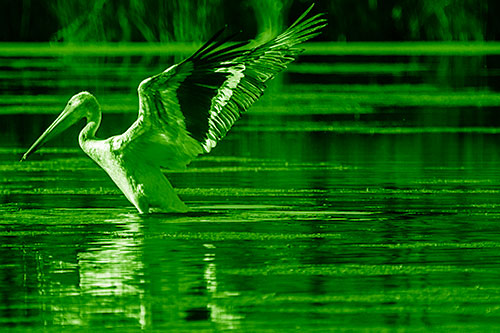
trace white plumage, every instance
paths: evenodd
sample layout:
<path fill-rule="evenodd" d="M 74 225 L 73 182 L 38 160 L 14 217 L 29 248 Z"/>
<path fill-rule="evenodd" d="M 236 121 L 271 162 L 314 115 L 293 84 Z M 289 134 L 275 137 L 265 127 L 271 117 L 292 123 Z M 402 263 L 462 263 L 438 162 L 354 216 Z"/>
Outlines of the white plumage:
<path fill-rule="evenodd" d="M 312 6 L 284 32 L 270 41 L 250 50 L 243 49 L 249 42 L 227 43 L 236 36 L 221 38 L 224 28 L 216 34 L 190 57 L 160 73 L 142 81 L 138 87 L 139 103 L 139 117 L 125 133 L 103 140 L 96 139 L 95 134 L 101 122 L 100 107 L 95 97 L 86 91 L 72 97 L 64 110 L 24 155 L 22 161 L 49 140 L 85 116 L 87 124 L 78 136 L 81 149 L 107 172 L 110 177 L 140 213 L 148 213 L 154 205 L 168 212 L 183 212 L 187 209 L 161 171 L 161 167 L 172 169 L 184 168 L 197 155 L 210 152 L 245 111 L 262 95 L 268 81 L 285 68 L 302 50 L 295 46 L 319 34 L 319 30 L 327 24 L 321 14 L 305 19 Z"/>

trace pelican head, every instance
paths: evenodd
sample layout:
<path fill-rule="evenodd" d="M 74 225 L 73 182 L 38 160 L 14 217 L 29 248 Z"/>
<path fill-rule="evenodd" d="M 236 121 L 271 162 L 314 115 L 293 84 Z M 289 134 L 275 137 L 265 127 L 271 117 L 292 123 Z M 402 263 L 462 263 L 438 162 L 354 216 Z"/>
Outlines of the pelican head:
<path fill-rule="evenodd" d="M 49 127 L 42 134 L 21 158 L 21 162 L 25 160 L 34 152 L 47 142 L 55 137 L 76 123 L 81 119 L 85 117 L 89 123 L 94 123 L 95 130 L 91 133 L 95 135 L 95 131 L 99 125 L 101 116 L 100 111 L 100 107 L 95 97 L 88 92 L 80 92 L 72 97 L 68 102 L 65 108 Z"/>

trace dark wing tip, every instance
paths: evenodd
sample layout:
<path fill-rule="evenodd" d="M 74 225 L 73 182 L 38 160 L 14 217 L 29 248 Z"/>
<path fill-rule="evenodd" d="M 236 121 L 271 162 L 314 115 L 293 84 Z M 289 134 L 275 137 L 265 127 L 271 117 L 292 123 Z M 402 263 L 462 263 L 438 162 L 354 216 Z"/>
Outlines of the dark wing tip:
<path fill-rule="evenodd" d="M 222 34 L 227 28 L 227 24 L 226 24 L 219 30 L 205 43 L 192 55 L 186 60 L 189 60 L 194 59 L 200 55 L 202 53 L 206 52 L 206 51 Z"/>

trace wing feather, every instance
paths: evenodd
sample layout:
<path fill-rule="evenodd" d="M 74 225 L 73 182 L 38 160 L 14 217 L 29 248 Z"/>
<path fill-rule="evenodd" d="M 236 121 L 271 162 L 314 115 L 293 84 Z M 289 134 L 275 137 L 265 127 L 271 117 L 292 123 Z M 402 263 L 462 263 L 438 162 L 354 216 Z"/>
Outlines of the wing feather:
<path fill-rule="evenodd" d="M 138 120 L 121 136 L 116 139 L 118 146 L 125 150 L 130 149 L 137 150 L 138 145 L 145 150 L 144 155 L 154 163 L 169 167 L 186 164 L 198 154 L 210 151 L 226 134 L 232 126 L 249 107 L 263 94 L 267 82 L 282 70 L 302 52 L 296 45 L 315 37 L 326 24 L 322 13 L 305 19 L 312 5 L 284 32 L 268 42 L 250 50 L 241 49 L 249 42 L 227 43 L 235 38 L 237 34 L 222 38 L 225 28 L 221 29 L 194 54 L 182 62 L 169 68 L 163 72 L 141 82 L 138 89 L 140 104 Z M 178 155 L 165 157 L 164 153 Z M 180 163 L 172 163 L 175 159 Z"/>

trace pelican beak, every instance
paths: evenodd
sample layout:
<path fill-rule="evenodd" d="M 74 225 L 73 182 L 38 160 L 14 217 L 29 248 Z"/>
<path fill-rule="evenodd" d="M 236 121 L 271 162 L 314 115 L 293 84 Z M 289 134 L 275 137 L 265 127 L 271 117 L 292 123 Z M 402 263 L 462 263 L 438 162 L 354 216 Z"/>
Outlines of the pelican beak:
<path fill-rule="evenodd" d="M 43 133 L 34 143 L 23 156 L 20 161 L 24 161 L 33 153 L 39 149 L 43 145 L 47 142 L 52 139 L 65 130 L 77 122 L 82 118 L 78 116 L 76 110 L 78 105 L 72 105 L 72 103 L 68 103 L 68 104 L 58 117 L 55 120 Z"/>

